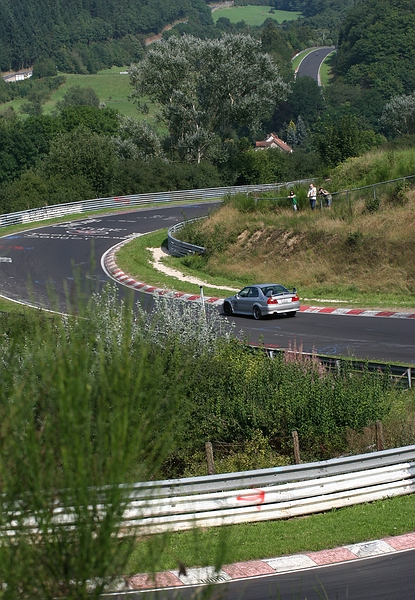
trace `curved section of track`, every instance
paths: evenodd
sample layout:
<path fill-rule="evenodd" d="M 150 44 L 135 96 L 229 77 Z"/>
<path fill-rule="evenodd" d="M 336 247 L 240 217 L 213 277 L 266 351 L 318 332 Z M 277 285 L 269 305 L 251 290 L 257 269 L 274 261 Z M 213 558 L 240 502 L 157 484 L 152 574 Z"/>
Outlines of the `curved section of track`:
<path fill-rule="evenodd" d="M 45 308 L 53 308 L 65 312 L 73 297 L 81 290 L 86 296 L 99 288 L 110 279 L 101 266 L 101 257 L 112 247 L 137 235 L 168 227 L 175 223 L 205 214 L 213 207 L 212 203 L 202 203 L 189 206 L 160 206 L 156 208 L 93 217 L 38 228 L 0 238 L 0 295 L 13 300 Z M 232 317 L 236 324 L 236 331 L 242 330 L 250 341 L 280 348 L 296 345 L 305 351 L 340 356 L 353 356 L 357 358 L 415 364 L 415 319 L 394 319 L 383 317 L 375 317 L 301 312 L 294 320 L 281 317 L 258 321 L 245 317 Z M 136 292 L 142 302 L 151 302 L 151 295 Z"/>
<path fill-rule="evenodd" d="M 254 575 L 247 579 L 242 578 L 238 580 L 220 583 L 220 585 L 211 587 L 209 595 L 206 594 L 206 586 L 197 587 L 193 586 L 165 588 L 159 592 L 150 591 L 152 597 L 163 598 L 177 598 L 178 589 L 181 598 L 191 598 L 195 600 L 206 598 L 229 600 L 312 600 L 332 599 L 343 600 L 414 600 L 415 586 L 412 569 L 415 556 L 415 549 L 391 554 L 354 561 L 346 561 L 339 564 L 314 568 L 288 573 Z M 125 598 L 134 599 L 143 598 L 144 589 L 140 591 L 112 594 L 105 597 L 120 599 Z M 253 569 L 259 566 L 252 564 Z"/>
<path fill-rule="evenodd" d="M 301 62 L 298 68 L 297 73 L 297 77 L 307 76 L 313 78 L 320 86 L 320 79 L 319 75 L 321 66 L 324 60 L 329 54 L 335 50 L 334 46 L 329 47 L 325 47 L 317 48 L 305 56 Z"/>

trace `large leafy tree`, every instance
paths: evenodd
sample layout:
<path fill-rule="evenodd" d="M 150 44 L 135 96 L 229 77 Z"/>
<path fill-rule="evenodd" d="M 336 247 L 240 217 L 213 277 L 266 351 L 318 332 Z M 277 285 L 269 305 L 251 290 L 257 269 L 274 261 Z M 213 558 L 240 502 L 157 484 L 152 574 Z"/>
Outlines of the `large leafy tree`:
<path fill-rule="evenodd" d="M 191 36 L 173 37 L 154 46 L 141 62 L 130 69 L 133 94 L 141 111 L 146 110 L 141 99 L 146 96 L 157 105 L 159 117 L 168 130 L 170 143 L 177 151 L 182 160 L 200 162 L 218 138 L 222 139 L 231 136 L 232 128 L 246 126 L 252 133 L 260 128 L 261 122 L 288 93 L 288 87 L 283 81 L 271 57 L 262 51 L 260 42 L 247 35 L 225 35 L 221 39 L 203 40 Z"/>
<path fill-rule="evenodd" d="M 396 136 L 415 133 L 415 94 L 409 95 L 394 96 L 389 102 L 385 104 L 380 121 L 381 126 L 383 127 L 386 133 L 393 137 Z"/>
<path fill-rule="evenodd" d="M 102 197 L 111 193 L 117 166 L 117 160 L 113 142 L 109 137 L 100 135 L 82 125 L 66 133 L 57 135 L 51 143 L 49 154 L 43 159 L 42 170 L 46 177 L 62 177 L 75 179 L 82 177 L 91 185 L 96 197 Z"/>
<path fill-rule="evenodd" d="M 50 143 L 53 137 L 58 133 L 59 127 L 57 120 L 49 116 L 42 116 L 32 117 L 32 116 L 24 121 L 15 119 L 10 121 L 4 119 L 0 119 L 0 185 L 7 181 L 11 181 L 18 177 L 21 173 L 35 166 L 38 160 L 49 152 Z"/>
<path fill-rule="evenodd" d="M 79 86 L 71 86 L 65 94 L 62 100 L 57 102 L 57 108 L 61 109 L 66 108 L 70 106 L 92 106 L 98 108 L 100 103 L 99 98 L 97 94 L 93 88 L 89 87 L 83 87 Z"/>
<path fill-rule="evenodd" d="M 361 134 L 356 116 L 350 114 L 346 114 L 337 120 L 333 120 L 329 114 L 324 119 L 320 119 L 317 123 L 313 139 L 316 150 L 323 162 L 329 167 L 333 167 L 342 162 L 348 158 L 359 155 L 361 148 Z"/>

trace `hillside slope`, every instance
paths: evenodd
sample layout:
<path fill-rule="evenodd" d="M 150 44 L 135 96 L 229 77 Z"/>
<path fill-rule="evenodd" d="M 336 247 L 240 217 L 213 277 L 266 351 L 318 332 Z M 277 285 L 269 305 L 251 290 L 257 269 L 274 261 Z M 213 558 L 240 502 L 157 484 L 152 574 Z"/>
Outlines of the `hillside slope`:
<path fill-rule="evenodd" d="M 334 197 L 332 210 L 310 210 L 304 185 L 296 189 L 300 211 L 294 212 L 280 191 L 280 199 L 264 198 L 260 201 L 241 195 L 228 198 L 222 208 L 196 227 L 189 226 L 187 234 L 185 228 L 181 237 L 208 248 L 207 256 L 182 259 L 186 266 L 213 277 L 219 277 L 237 287 L 257 281 L 276 281 L 298 288 L 302 298 L 353 301 L 361 306 L 405 308 L 415 306 L 415 190 L 412 178 L 376 187 L 376 198 L 372 187 L 347 194 L 339 191 L 373 183 L 375 175 L 386 172 L 385 180 L 415 172 L 413 150 L 397 152 L 376 152 L 347 162 L 335 169 L 330 185 Z M 339 185 L 347 181 L 347 188 Z"/>

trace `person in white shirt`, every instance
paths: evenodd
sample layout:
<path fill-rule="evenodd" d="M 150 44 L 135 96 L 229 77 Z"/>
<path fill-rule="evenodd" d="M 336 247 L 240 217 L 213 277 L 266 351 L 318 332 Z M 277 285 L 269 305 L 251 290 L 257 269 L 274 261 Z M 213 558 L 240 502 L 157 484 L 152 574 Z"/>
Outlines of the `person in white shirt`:
<path fill-rule="evenodd" d="M 307 195 L 308 199 L 309 198 L 311 210 L 314 210 L 316 206 L 316 202 L 317 192 L 315 185 L 311 182 L 309 188 Z"/>

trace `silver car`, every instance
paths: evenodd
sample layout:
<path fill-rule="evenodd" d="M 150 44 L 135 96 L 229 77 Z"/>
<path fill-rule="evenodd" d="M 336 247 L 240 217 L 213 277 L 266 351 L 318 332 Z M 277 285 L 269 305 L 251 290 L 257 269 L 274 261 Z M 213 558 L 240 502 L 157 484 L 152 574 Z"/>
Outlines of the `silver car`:
<path fill-rule="evenodd" d="M 235 314 L 253 315 L 254 319 L 259 319 L 264 316 L 281 313 L 285 313 L 289 317 L 294 317 L 300 308 L 300 301 L 295 287 L 292 292 L 280 284 L 274 284 L 258 284 L 247 286 L 233 296 L 226 298 L 223 304 L 223 312 L 228 316 Z"/>

